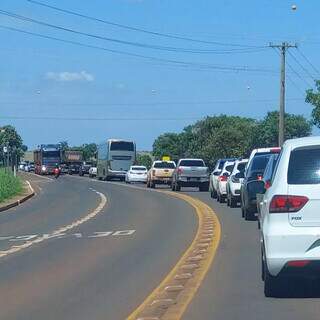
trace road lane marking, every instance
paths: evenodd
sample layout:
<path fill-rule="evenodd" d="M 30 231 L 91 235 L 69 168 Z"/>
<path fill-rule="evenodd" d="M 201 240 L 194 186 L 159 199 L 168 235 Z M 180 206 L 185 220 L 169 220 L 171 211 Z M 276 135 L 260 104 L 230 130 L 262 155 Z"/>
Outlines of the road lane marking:
<path fill-rule="evenodd" d="M 177 320 L 181 319 L 188 306 L 194 297 L 209 270 L 217 251 L 221 236 L 221 228 L 219 220 L 213 210 L 203 202 L 184 194 L 170 192 L 157 190 L 156 192 L 160 192 L 183 200 L 190 204 L 195 210 L 199 221 L 196 235 L 192 243 L 174 267 L 160 284 L 142 303 L 142 304 L 127 317 L 127 320 L 150 319 L 173 320 Z M 212 231 L 213 235 L 209 237 L 206 233 L 206 226 L 209 220 L 212 227 Z M 178 287 L 182 290 L 172 291 L 165 290 L 171 287 L 177 288 L 178 285 L 184 288 Z"/>
<path fill-rule="evenodd" d="M 98 206 L 91 212 L 84 217 L 73 222 L 65 226 L 59 228 L 48 234 L 43 235 L 33 240 L 28 241 L 18 246 L 13 246 L 6 250 L 0 252 L 0 258 L 19 252 L 34 245 L 55 237 L 58 237 L 70 230 L 81 225 L 82 224 L 92 219 L 98 215 L 103 209 L 107 203 L 107 199 L 105 195 L 99 192 L 100 202 Z"/>
<path fill-rule="evenodd" d="M 75 233 L 68 234 L 68 233 L 45 234 L 19 235 L 21 236 L 0 236 L 0 242 L 6 242 L 4 241 L 15 242 L 20 241 L 25 242 L 39 237 L 43 237 L 46 239 L 57 239 L 74 238 L 78 239 L 83 238 L 94 238 L 113 237 L 117 237 L 121 236 L 125 237 L 131 235 L 132 235 L 137 231 L 135 230 L 119 230 L 117 231 L 102 231 L 92 232 L 91 234 Z"/>
<path fill-rule="evenodd" d="M 46 176 L 40 175 L 33 173 L 27 172 L 23 172 L 24 174 L 28 174 L 28 175 L 40 178 L 47 180 L 53 181 L 55 180 Z"/>

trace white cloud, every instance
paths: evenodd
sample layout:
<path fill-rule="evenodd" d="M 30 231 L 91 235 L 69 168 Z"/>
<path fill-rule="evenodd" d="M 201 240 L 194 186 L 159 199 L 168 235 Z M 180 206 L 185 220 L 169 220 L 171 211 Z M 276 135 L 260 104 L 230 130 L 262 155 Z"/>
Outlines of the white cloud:
<path fill-rule="evenodd" d="M 94 81 L 94 76 L 91 74 L 85 71 L 77 72 L 68 72 L 64 71 L 66 72 L 47 72 L 46 75 L 46 79 L 62 82 L 81 81 L 87 81 L 89 82 Z"/>

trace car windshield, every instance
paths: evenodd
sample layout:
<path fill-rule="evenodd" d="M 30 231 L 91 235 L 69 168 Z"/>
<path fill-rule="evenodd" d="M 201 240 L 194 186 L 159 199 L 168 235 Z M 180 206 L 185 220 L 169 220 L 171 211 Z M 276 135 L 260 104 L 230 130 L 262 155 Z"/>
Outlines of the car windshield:
<path fill-rule="evenodd" d="M 295 150 L 291 153 L 289 162 L 288 173 L 288 184 L 320 184 L 320 145 L 315 148 L 307 148 Z"/>
<path fill-rule="evenodd" d="M 233 172 L 232 171 L 234 167 L 234 165 L 230 165 L 226 166 L 225 170 L 229 172 Z"/>
<path fill-rule="evenodd" d="M 154 166 L 152 167 L 157 168 L 173 169 L 175 168 L 175 164 L 172 162 L 167 162 L 163 161 L 165 162 L 158 162 L 154 163 Z"/>
<path fill-rule="evenodd" d="M 204 167 L 205 165 L 203 161 L 201 160 L 183 160 L 180 162 L 180 166 L 189 167 Z"/>
<path fill-rule="evenodd" d="M 237 167 L 238 170 L 240 171 L 244 171 L 247 163 L 239 163 Z"/>

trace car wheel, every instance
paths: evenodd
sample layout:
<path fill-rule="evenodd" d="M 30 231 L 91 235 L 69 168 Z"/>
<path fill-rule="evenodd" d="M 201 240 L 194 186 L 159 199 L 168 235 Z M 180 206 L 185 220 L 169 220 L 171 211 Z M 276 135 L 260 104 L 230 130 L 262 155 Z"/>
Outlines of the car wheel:
<path fill-rule="evenodd" d="M 245 208 L 244 209 L 244 217 L 246 221 L 251 221 L 255 220 L 255 216 L 254 215 L 249 209 Z"/>
<path fill-rule="evenodd" d="M 237 202 L 235 198 L 231 195 L 230 196 L 230 206 L 231 208 L 235 208 L 237 206 Z"/>
<path fill-rule="evenodd" d="M 212 192 L 213 194 L 212 198 L 215 199 L 217 198 L 217 193 L 214 189 Z"/>
<path fill-rule="evenodd" d="M 150 187 L 154 189 L 155 187 L 155 183 L 151 181 L 150 183 Z"/>
<path fill-rule="evenodd" d="M 175 183 L 173 181 L 171 184 L 171 190 L 174 191 L 175 191 Z"/>
<path fill-rule="evenodd" d="M 223 195 L 220 194 L 219 197 L 219 203 L 224 203 L 225 201 L 225 197 L 224 199 Z"/>
<path fill-rule="evenodd" d="M 178 182 L 176 182 L 175 191 L 178 191 L 178 193 L 181 189 L 181 187 Z"/>
<path fill-rule="evenodd" d="M 264 293 L 266 297 L 278 297 L 279 295 L 280 284 L 279 277 L 272 276 L 269 272 L 265 261 L 263 267 L 264 271 Z"/>
<path fill-rule="evenodd" d="M 226 201 L 228 208 L 230 205 L 230 203 L 229 194 L 227 194 Z"/>

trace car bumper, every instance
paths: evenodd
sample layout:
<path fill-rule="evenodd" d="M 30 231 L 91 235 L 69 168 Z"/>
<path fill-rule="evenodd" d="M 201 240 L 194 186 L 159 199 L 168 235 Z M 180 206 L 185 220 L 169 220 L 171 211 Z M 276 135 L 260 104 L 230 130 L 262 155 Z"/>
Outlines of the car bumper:
<path fill-rule="evenodd" d="M 303 275 L 304 270 L 318 270 L 317 275 L 320 278 L 320 269 L 318 268 L 320 259 L 320 228 L 289 227 L 288 232 L 282 232 L 284 230 L 276 229 L 264 236 L 264 243 L 265 253 L 268 269 L 271 275 L 275 276 L 281 273 L 292 274 L 299 274 Z M 302 260 L 309 260 L 312 262 L 304 267 L 291 267 L 287 265 L 291 261 L 300 261 Z M 315 275 L 310 273 L 311 277 Z M 315 230 L 308 230 L 313 229 Z"/>
<path fill-rule="evenodd" d="M 147 176 L 127 176 L 127 181 L 130 182 L 146 182 L 147 180 Z"/>
<path fill-rule="evenodd" d="M 178 182 L 181 187 L 197 187 L 204 186 L 209 187 L 209 183 L 208 179 L 207 181 L 197 181 L 179 180 Z"/>

